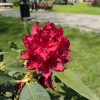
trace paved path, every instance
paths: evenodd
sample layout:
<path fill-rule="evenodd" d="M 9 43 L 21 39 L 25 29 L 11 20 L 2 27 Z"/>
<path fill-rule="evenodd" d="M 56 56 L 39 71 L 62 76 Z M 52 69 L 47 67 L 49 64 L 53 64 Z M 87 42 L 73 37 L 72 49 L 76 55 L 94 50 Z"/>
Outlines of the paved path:
<path fill-rule="evenodd" d="M 77 27 L 82 29 L 89 30 L 98 31 L 96 32 L 100 31 L 100 17 L 99 15 L 95 15 L 81 14 L 76 14 L 62 13 L 46 12 L 36 12 L 38 13 L 34 12 L 31 12 L 30 15 L 33 21 L 35 20 L 36 21 L 43 21 L 47 22 L 48 21 L 56 23 L 54 24 L 59 24 L 72 27 Z M 20 17 L 20 11 L 18 10 L 4 9 L 0 9 L 0 15 L 6 16 L 19 17 Z"/>

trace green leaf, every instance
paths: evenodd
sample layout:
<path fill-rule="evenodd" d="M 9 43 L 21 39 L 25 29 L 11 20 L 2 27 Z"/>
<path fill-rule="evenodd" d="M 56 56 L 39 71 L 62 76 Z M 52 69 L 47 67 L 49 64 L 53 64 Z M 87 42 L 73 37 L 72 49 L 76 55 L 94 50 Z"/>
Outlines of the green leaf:
<path fill-rule="evenodd" d="M 12 41 L 9 41 L 8 43 L 11 48 L 13 48 L 18 49 L 17 45 Z"/>
<path fill-rule="evenodd" d="M 13 77 L 14 76 L 16 72 L 15 71 L 12 71 L 8 72 L 8 76 L 9 75 Z"/>
<path fill-rule="evenodd" d="M 3 53 L 4 54 L 9 52 L 1 52 L 1 49 L 0 51 L 0 62 L 2 62 L 4 57 Z"/>
<path fill-rule="evenodd" d="M 11 63 L 7 65 L 4 66 L 4 67 L 13 71 L 26 73 L 29 72 L 35 72 L 37 70 L 33 69 L 35 70 L 30 70 L 26 69 L 24 65 L 23 64 L 19 62 L 14 62 L 16 63 Z"/>
<path fill-rule="evenodd" d="M 21 53 L 19 52 L 24 51 L 24 49 L 18 49 L 17 45 L 12 41 L 11 41 L 9 42 L 8 43 L 10 47 L 11 47 L 14 52 L 18 52 Z"/>
<path fill-rule="evenodd" d="M 2 62 L 3 61 L 4 55 L 2 55 L 4 54 L 0 55 L 0 62 Z"/>
<path fill-rule="evenodd" d="M 0 62 L 2 62 L 4 57 L 3 53 L 4 54 L 9 52 L 2 52 L 1 48 L 0 50 Z"/>
<path fill-rule="evenodd" d="M 11 71 L 7 73 L 9 74 L 7 75 L 9 75 L 15 79 L 18 79 L 19 73 L 21 72 Z"/>
<path fill-rule="evenodd" d="M 26 23 L 24 21 L 24 26 L 27 33 L 28 34 L 30 34 L 29 29 Z"/>
<path fill-rule="evenodd" d="M 9 52 L 2 52 L 1 48 L 0 50 L 0 62 L 2 62 L 4 57 L 3 53 L 4 54 Z"/>
<path fill-rule="evenodd" d="M 13 78 L 6 74 L 0 73 L 0 90 L 5 91 L 11 92 L 16 90 L 15 89 L 14 87 L 15 87 L 17 83 L 15 82 Z"/>
<path fill-rule="evenodd" d="M 6 74 L 0 73 L 0 85 L 4 85 L 3 84 L 6 86 L 9 85 L 13 85 L 11 86 L 16 85 L 16 82 L 14 82 L 14 79 L 10 76 Z"/>
<path fill-rule="evenodd" d="M 7 53 L 10 53 L 8 52 L 0 52 L 0 55 Z"/>
<path fill-rule="evenodd" d="M 0 85 L 0 91 L 11 92 L 15 92 L 16 88 L 15 90 L 15 86 L 10 86 Z"/>
<path fill-rule="evenodd" d="M 6 99 L 2 97 L 4 96 L 0 96 L 0 100 L 4 100 Z"/>
<path fill-rule="evenodd" d="M 23 88 L 20 96 L 20 100 L 51 100 L 49 95 L 45 89 L 40 85 L 36 83 L 34 83 L 28 84 L 30 83 L 26 84 L 24 88 Z M 27 97 L 26 95 L 27 93 Z"/>
<path fill-rule="evenodd" d="M 6 92 L 5 95 L 7 97 L 12 97 L 13 93 L 9 92 Z"/>
<path fill-rule="evenodd" d="M 76 74 L 72 71 L 70 69 L 66 69 L 66 70 L 63 71 L 65 72 L 59 72 L 53 71 L 54 74 L 63 82 L 68 86 L 83 96 L 91 100 L 99 100 L 99 98 L 85 85 L 77 75 L 78 74 Z"/>
<path fill-rule="evenodd" d="M 15 52 L 19 52 L 19 53 L 26 50 L 22 49 L 17 49 L 13 48 L 11 49 Z"/>
<path fill-rule="evenodd" d="M 20 72 L 12 71 L 10 71 L 9 73 L 8 71 L 8 75 L 12 76 L 11 77 L 15 79 L 22 78 L 26 75 L 25 74 Z"/>
<path fill-rule="evenodd" d="M 0 97 L 0 100 L 13 100 L 10 98 L 5 96 L 1 96 L 5 99 L 1 99 Z"/>

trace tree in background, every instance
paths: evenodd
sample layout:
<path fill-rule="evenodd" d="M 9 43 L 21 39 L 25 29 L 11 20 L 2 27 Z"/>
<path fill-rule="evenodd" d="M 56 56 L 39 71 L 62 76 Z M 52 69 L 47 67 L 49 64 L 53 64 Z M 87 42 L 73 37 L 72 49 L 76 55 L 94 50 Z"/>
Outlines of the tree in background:
<path fill-rule="evenodd" d="M 93 6 L 100 6 L 100 0 L 93 0 L 92 5 Z"/>

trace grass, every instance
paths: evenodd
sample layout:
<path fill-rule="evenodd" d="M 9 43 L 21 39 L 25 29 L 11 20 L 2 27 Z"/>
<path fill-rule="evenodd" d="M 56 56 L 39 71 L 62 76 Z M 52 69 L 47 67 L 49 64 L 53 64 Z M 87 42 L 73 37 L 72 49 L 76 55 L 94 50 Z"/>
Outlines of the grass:
<path fill-rule="evenodd" d="M 91 90 L 97 94 L 100 99 L 100 33 L 90 32 L 81 31 L 78 29 L 68 27 L 64 27 L 64 34 L 70 41 L 71 54 L 71 58 L 69 62 L 66 65 L 66 67 L 72 69 L 72 70 L 77 72 L 79 76 L 82 80 Z M 24 46 L 22 40 L 23 38 L 26 34 L 26 32 L 24 28 L 23 23 L 20 22 L 20 18 L 6 17 L 0 16 L 0 49 L 2 49 L 4 51 L 8 51 L 9 53 L 10 54 L 5 54 L 4 59 L 5 62 L 10 63 L 12 62 L 19 61 L 20 55 L 17 53 L 12 52 L 8 44 L 9 41 L 13 41 L 17 44 L 19 48 L 23 48 Z M 85 98 L 81 98 L 79 95 L 69 88 L 60 83 L 53 83 L 59 86 L 55 91 L 47 89 L 52 97 L 55 98 L 59 97 L 60 99 L 61 100 L 86 100 Z M 27 23 L 30 29 L 30 31 L 32 26 L 33 26 L 35 22 L 30 22 L 32 21 L 28 22 Z M 44 26 L 40 23 L 40 24 L 39 28 L 40 27 Z M 60 26 L 61 25 L 57 25 L 58 29 Z M 67 94 L 65 91 L 66 89 L 68 92 Z M 54 99 L 52 100 L 56 100 L 58 99 Z M 74 96 L 74 97 L 71 96 L 75 95 Z M 60 95 L 61 97 L 58 96 Z M 79 98 L 76 98 L 77 97 Z"/>
<path fill-rule="evenodd" d="M 96 7 L 90 6 L 89 7 L 90 3 L 75 3 L 75 5 L 59 5 L 55 4 L 53 7 L 53 12 L 67 13 L 72 13 L 83 14 L 87 14 L 100 15 L 100 7 Z M 18 10 L 21 8 L 17 7 L 14 7 L 9 9 L 14 9 Z M 8 9 L 8 8 L 7 7 L 7 9 Z"/>
<path fill-rule="evenodd" d="M 11 7 L 0 7 L 0 9 L 9 9 L 20 10 L 20 6 L 17 7 L 13 6 L 14 7 L 9 8 Z"/>
<path fill-rule="evenodd" d="M 89 14 L 100 15 L 100 7 L 87 6 L 91 4 L 87 3 L 75 3 L 75 5 L 54 5 L 53 8 L 53 12 L 57 12 L 66 13 L 72 13 L 85 14 Z"/>
<path fill-rule="evenodd" d="M 17 7 L 13 6 L 14 7 L 9 9 L 13 9 L 18 10 L 20 9 L 20 6 Z"/>

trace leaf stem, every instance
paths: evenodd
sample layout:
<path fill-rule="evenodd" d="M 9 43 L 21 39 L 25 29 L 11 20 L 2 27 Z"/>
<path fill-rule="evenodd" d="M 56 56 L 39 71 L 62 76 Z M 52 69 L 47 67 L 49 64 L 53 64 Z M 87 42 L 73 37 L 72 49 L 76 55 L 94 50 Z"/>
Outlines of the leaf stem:
<path fill-rule="evenodd" d="M 20 88 L 17 93 L 21 92 L 22 88 L 24 83 L 22 83 Z"/>

